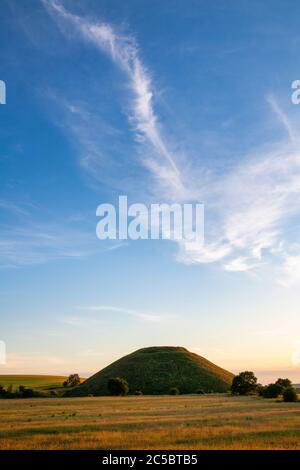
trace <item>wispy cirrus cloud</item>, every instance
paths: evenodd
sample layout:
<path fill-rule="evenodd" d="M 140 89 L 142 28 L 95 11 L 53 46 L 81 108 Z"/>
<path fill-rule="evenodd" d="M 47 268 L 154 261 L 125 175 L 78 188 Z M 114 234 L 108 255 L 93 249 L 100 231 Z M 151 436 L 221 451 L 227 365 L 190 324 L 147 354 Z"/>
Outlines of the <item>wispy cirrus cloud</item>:
<path fill-rule="evenodd" d="M 161 188 L 166 184 L 172 191 L 178 201 L 192 196 L 199 200 L 205 199 L 206 209 L 206 241 L 204 246 L 188 245 L 184 242 L 180 242 L 178 261 L 195 264 L 218 263 L 226 270 L 232 272 L 247 272 L 255 269 L 264 264 L 268 257 L 276 258 L 291 279 L 291 273 L 296 265 L 294 258 L 298 253 L 285 254 L 282 249 L 282 245 L 286 240 L 286 228 L 291 218 L 299 214 L 300 190 L 300 163 L 299 140 L 293 126 L 273 94 L 267 96 L 267 103 L 287 133 L 288 139 L 280 142 L 267 142 L 262 150 L 243 156 L 238 164 L 219 175 L 211 171 L 205 181 L 205 185 L 201 187 L 202 181 L 195 178 L 201 169 L 198 162 L 190 162 L 188 173 L 181 171 L 175 157 L 168 147 L 162 134 L 158 118 L 154 111 L 153 102 L 153 87 L 150 75 L 140 58 L 139 48 L 133 38 L 119 33 L 111 25 L 80 17 L 68 12 L 59 0 L 41 0 L 49 12 L 59 23 L 67 24 L 80 34 L 83 39 L 108 55 L 112 60 L 126 75 L 131 91 L 131 104 L 128 116 L 135 130 L 135 137 L 138 142 L 151 144 L 154 154 L 150 157 L 144 157 L 143 163 L 155 176 L 160 182 Z M 71 105 L 68 110 L 84 120 L 87 116 Z M 83 135 L 83 142 L 88 142 L 88 137 Z M 89 167 L 89 155 L 84 162 Z M 96 155 L 99 150 L 87 153 Z"/>
<path fill-rule="evenodd" d="M 186 191 L 182 181 L 182 176 L 175 157 L 169 149 L 162 135 L 158 119 L 153 106 L 153 87 L 150 75 L 139 57 L 139 50 L 133 38 L 119 33 L 110 25 L 106 23 L 101 23 L 83 18 L 68 12 L 58 0 L 41 0 L 49 12 L 58 21 L 66 22 L 78 31 L 83 39 L 97 47 L 100 51 L 105 52 L 126 75 L 132 93 L 131 106 L 129 112 L 129 119 L 135 129 L 135 137 L 138 142 L 151 144 L 153 150 L 152 156 L 144 157 L 143 163 L 155 176 L 163 184 L 176 191 L 177 195 Z"/>
<path fill-rule="evenodd" d="M 293 127 L 290 122 L 286 114 L 281 108 L 278 103 L 274 95 L 267 95 L 267 100 L 275 114 L 276 114 L 280 122 L 281 122 L 285 129 L 289 137 L 292 142 L 296 140 L 296 136 Z"/>
<path fill-rule="evenodd" d="M 100 252 L 118 249 L 125 245 L 121 242 L 117 241 L 111 241 L 100 247 L 94 230 L 77 214 L 58 220 L 55 214 L 47 214 L 48 218 L 45 221 L 45 215 L 42 208 L 32 203 L 24 205 L 18 205 L 8 200 L 1 200 L 0 205 L 1 228 L 0 235 L 0 268 L 14 268 L 39 264 L 43 264 L 49 261 L 67 259 L 78 259 L 89 256 Z"/>
<path fill-rule="evenodd" d="M 135 310 L 127 308 L 117 306 L 105 305 L 93 305 L 95 306 L 77 307 L 81 310 L 89 312 L 97 312 L 121 314 L 129 315 L 148 322 L 160 322 L 169 319 L 174 318 L 174 315 L 163 314 L 154 312 L 147 312 L 139 310 Z"/>
<path fill-rule="evenodd" d="M 233 272 L 244 272 L 255 269 L 265 263 L 268 256 L 282 265 L 285 271 L 293 271 L 292 265 L 296 266 L 295 258 L 290 256 L 283 248 L 287 241 L 289 222 L 300 213 L 300 149 L 292 125 L 287 116 L 281 109 L 277 101 L 272 96 L 271 107 L 288 133 L 289 139 L 275 144 L 271 143 L 260 151 L 244 157 L 241 162 L 221 177 L 215 177 L 212 183 L 212 192 L 207 194 L 206 212 L 211 211 L 214 215 L 213 220 L 206 219 L 206 244 L 202 247 L 195 245 L 194 249 L 187 251 L 183 245 L 178 258 L 188 263 L 201 263 L 220 262 L 225 270 Z"/>
<path fill-rule="evenodd" d="M 31 224 L 26 227 L 8 226 L 2 228 L 0 240 L 0 267 L 14 267 L 45 263 L 50 260 L 72 258 L 79 258 L 91 254 L 91 250 L 92 238 L 88 233 L 68 227 L 61 227 L 56 224 L 43 224 L 39 222 Z"/>
<path fill-rule="evenodd" d="M 28 213 L 27 207 L 26 209 L 24 206 L 25 205 L 16 204 L 15 202 L 5 199 L 0 199 L 0 210 L 4 210 L 10 213 L 16 214 L 19 215 L 27 215 Z"/>
<path fill-rule="evenodd" d="M 295 285 L 299 285 L 300 281 L 300 247 L 298 247 L 297 252 L 293 254 L 288 253 L 284 255 L 282 268 L 279 280 L 278 281 L 282 286 L 287 287 Z"/>

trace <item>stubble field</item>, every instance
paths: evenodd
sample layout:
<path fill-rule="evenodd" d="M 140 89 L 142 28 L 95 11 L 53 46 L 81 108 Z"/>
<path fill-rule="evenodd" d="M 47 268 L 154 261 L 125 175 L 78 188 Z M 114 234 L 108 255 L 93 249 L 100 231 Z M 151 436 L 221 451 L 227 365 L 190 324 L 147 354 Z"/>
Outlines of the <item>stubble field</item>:
<path fill-rule="evenodd" d="M 300 449 L 300 403 L 291 404 L 253 397 L 234 397 L 218 394 L 219 395 L 155 396 L 132 396 L 120 398 L 107 397 L 69 398 L 46 398 L 6 400 L 0 400 L 0 449 L 227 449 Z"/>

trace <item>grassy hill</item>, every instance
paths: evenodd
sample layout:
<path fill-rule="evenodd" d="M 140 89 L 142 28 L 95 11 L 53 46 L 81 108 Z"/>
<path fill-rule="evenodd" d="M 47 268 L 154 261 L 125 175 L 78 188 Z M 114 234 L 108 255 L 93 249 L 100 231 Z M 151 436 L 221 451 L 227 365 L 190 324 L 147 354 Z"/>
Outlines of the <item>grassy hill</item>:
<path fill-rule="evenodd" d="M 23 385 L 29 388 L 40 391 L 45 390 L 53 389 L 57 388 L 62 387 L 62 383 L 68 378 L 64 376 L 32 375 L 0 375 L 0 384 L 6 388 L 7 386 L 12 385 L 15 390 L 19 385 Z"/>
<path fill-rule="evenodd" d="M 182 394 L 192 393 L 196 393 L 201 389 L 204 393 L 213 392 L 224 392 L 228 390 L 231 384 L 233 378 L 233 374 L 217 366 L 199 355 L 190 352 L 186 349 L 182 347 L 151 347 L 141 349 L 118 360 L 105 368 L 88 379 L 83 383 L 66 393 L 66 396 L 85 396 L 91 394 L 97 396 L 108 394 L 107 385 L 108 380 L 112 377 L 118 376 L 127 380 L 130 388 L 129 393 L 133 393 L 137 390 L 141 391 L 145 394 L 168 394 L 172 387 L 177 387 Z"/>

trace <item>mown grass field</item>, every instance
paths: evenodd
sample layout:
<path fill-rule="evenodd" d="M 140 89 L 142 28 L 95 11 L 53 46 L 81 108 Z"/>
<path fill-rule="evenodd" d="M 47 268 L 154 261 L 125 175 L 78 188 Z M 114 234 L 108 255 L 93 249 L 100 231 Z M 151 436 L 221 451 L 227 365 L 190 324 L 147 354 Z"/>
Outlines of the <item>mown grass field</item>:
<path fill-rule="evenodd" d="M 22 400 L 0 400 L 0 449 L 300 449 L 300 403 L 286 403 L 254 397 L 233 397 L 225 395 L 187 395 L 185 396 L 134 396 L 121 398 L 105 397 L 71 398 L 41 398 Z"/>

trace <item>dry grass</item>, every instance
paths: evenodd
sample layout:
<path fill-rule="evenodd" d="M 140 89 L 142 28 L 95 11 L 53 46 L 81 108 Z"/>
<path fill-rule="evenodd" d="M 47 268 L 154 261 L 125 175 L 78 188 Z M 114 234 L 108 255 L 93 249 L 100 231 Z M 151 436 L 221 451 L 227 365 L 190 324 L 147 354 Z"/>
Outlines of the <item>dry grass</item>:
<path fill-rule="evenodd" d="M 106 397 L 12 400 L 0 400 L 0 449 L 300 449 L 300 403 L 291 404 L 262 399 L 255 397 L 232 397 L 224 395 L 208 395 L 204 396 L 179 396 L 110 398 Z"/>

